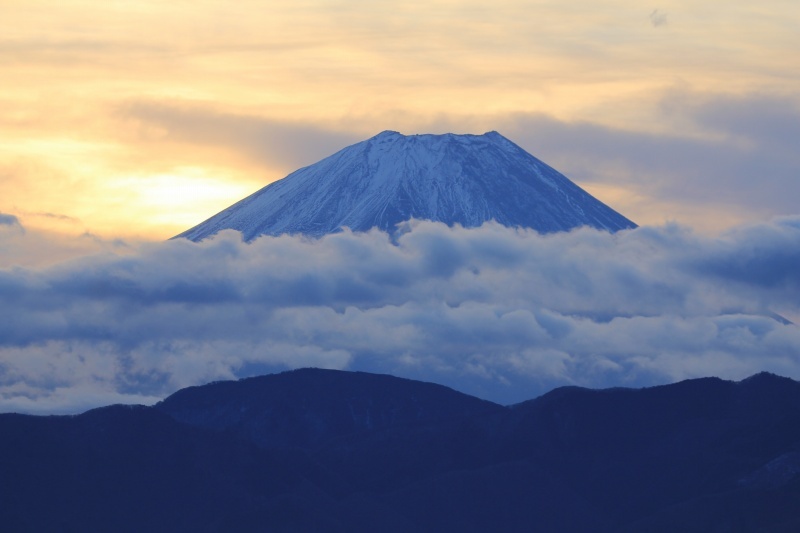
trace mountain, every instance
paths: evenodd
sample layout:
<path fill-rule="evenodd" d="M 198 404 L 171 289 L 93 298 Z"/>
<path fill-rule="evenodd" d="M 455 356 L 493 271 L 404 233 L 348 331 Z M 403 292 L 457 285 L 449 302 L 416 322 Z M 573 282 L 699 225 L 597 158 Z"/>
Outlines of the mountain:
<path fill-rule="evenodd" d="M 374 227 L 391 233 L 399 223 L 415 218 L 474 228 L 491 219 L 510 227 L 531 228 L 543 233 L 569 230 L 581 226 L 613 231 L 636 227 L 634 223 L 594 198 L 557 171 L 539 160 L 495 131 L 479 135 L 406 135 L 386 130 L 374 137 L 346 148 L 310 166 L 297 170 L 283 179 L 270 184 L 200 224 L 177 236 L 199 241 L 226 229 L 238 229 L 248 241 L 260 235 L 301 234 L 317 237 L 349 228 L 354 231 L 366 231 Z"/>
<path fill-rule="evenodd" d="M 785 532 L 800 530 L 800 382 L 765 373 L 737 382 L 706 377 L 654 388 L 594 390 L 565 386 L 535 399 L 504 408 L 437 385 L 366 373 L 306 369 L 185 389 L 154 406 L 111 406 L 72 416 L 0 415 L 0 530 L 9 533 L 28 531 L 240 531 L 400 532 L 409 531 L 673 532 L 740 531 Z"/>
<path fill-rule="evenodd" d="M 255 377 L 236 381 L 226 381 L 180 390 L 155 406 L 180 422 L 207 428 L 237 430 L 262 448 L 289 447 L 309 448 L 329 439 L 359 431 L 380 430 L 413 424 L 435 423 L 448 418 L 457 418 L 465 414 L 504 409 L 499 405 L 472 397 L 443 386 L 384 375 L 316 369 L 304 369 L 280 374 Z"/>

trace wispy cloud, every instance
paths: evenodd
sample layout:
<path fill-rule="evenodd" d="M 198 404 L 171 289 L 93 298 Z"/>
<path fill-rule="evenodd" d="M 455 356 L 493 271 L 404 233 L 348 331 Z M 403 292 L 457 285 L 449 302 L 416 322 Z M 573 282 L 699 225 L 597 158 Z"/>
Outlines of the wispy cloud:
<path fill-rule="evenodd" d="M 99 398 L 132 401 L 161 397 L 180 387 L 212 380 L 310 365 L 384 372 L 439 382 L 504 403 L 526 399 L 556 385 L 573 383 L 592 386 L 645 385 L 710 374 L 737 379 L 764 369 L 800 378 L 800 328 L 770 317 L 773 311 L 799 314 L 800 280 L 796 267 L 800 245 L 800 221 L 792 218 L 744 228 L 718 239 L 703 238 L 681 227 L 642 228 L 613 235 L 587 229 L 545 236 L 491 224 L 468 230 L 418 222 L 393 245 L 385 233 L 337 234 L 316 241 L 295 237 L 264 237 L 247 245 L 232 231 L 200 244 L 180 240 L 144 245 L 132 254 L 105 253 L 45 268 L 0 270 L 0 409 L 48 412 L 77 410 L 96 405 Z"/>
<path fill-rule="evenodd" d="M 668 14 L 658 9 L 654 9 L 649 15 L 650 23 L 651 21 L 652 26 L 656 28 L 668 25 Z"/>
<path fill-rule="evenodd" d="M 28 213 L 27 216 L 41 217 L 61 221 L 73 223 L 80 223 L 80 220 L 78 218 L 58 213 L 44 212 L 39 212 L 37 213 Z"/>
<path fill-rule="evenodd" d="M 213 146 L 240 153 L 262 164 L 287 169 L 287 173 L 299 167 L 311 164 L 350 144 L 364 139 L 357 132 L 343 128 L 337 129 L 309 122 L 278 120 L 256 115 L 244 115 L 227 112 L 221 112 L 205 106 L 183 102 L 132 101 L 120 106 L 117 112 L 124 118 L 132 119 L 162 129 L 164 134 L 159 140 L 203 146 Z"/>
<path fill-rule="evenodd" d="M 14 215 L 0 213 L 0 226 L 17 227 L 22 228 L 18 218 Z"/>
<path fill-rule="evenodd" d="M 724 227 L 737 218 L 750 220 L 797 213 L 796 197 L 800 197 L 800 160 L 792 141 L 800 136 L 800 108 L 795 99 L 787 96 L 755 94 L 736 96 L 703 93 L 678 88 L 667 92 L 659 99 L 658 112 L 653 118 L 663 127 L 661 131 L 629 130 L 609 127 L 587 121 L 573 122 L 557 120 L 544 114 L 518 114 L 498 119 L 498 126 L 513 140 L 579 182 L 611 185 L 623 188 L 633 195 L 634 201 L 626 205 L 613 205 L 632 219 L 645 223 L 659 223 L 666 219 L 681 219 L 697 227 L 718 225 Z M 652 220 L 653 211 L 659 214 L 660 220 Z M 655 210 L 650 201 L 661 202 Z"/>

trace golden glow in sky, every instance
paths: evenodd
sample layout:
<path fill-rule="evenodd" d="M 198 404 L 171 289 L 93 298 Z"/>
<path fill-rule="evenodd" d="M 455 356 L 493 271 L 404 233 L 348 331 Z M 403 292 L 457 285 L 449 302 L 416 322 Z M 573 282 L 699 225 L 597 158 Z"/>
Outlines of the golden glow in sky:
<path fill-rule="evenodd" d="M 800 163 L 788 145 L 800 127 L 800 13 L 794 1 L 669 1 L 651 5 L 622 0 L 591 2 L 515 1 L 295 1 L 72 1 L 2 0 L 0 47 L 0 212 L 17 216 L 25 227 L 112 237 L 163 239 L 185 230 L 264 185 L 345 146 L 391 128 L 406 133 L 499 131 L 641 225 L 677 220 L 703 230 L 718 230 L 737 222 L 791 213 L 788 199 L 798 187 Z"/>

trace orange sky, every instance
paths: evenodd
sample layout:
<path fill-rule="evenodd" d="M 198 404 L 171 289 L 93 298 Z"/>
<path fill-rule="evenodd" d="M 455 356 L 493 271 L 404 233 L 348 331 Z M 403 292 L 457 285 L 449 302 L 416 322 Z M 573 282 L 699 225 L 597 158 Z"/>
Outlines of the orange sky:
<path fill-rule="evenodd" d="M 654 6 L 631 1 L 568 2 L 500 0 L 496 2 L 311 0 L 289 3 L 269 1 L 78 1 L 0 0 L 4 31 L 0 37 L 0 212 L 18 217 L 23 226 L 60 233 L 89 233 L 107 238 L 165 239 L 199 222 L 260 187 L 352 143 L 389 128 L 403 133 L 499 131 L 641 225 L 676 220 L 704 231 L 715 231 L 743 221 L 790 213 L 787 199 L 800 177 L 800 163 L 782 143 L 800 128 L 800 12 L 793 1 L 709 2 L 666 1 Z M 749 191 L 748 175 L 765 185 Z"/>

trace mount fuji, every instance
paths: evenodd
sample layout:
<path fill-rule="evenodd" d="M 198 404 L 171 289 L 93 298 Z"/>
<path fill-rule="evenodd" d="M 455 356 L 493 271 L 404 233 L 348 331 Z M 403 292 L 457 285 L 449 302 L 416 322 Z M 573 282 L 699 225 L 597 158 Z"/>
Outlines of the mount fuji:
<path fill-rule="evenodd" d="M 593 197 L 560 173 L 496 132 L 479 135 L 405 135 L 392 131 L 385 131 L 369 139 L 348 147 L 312 165 L 300 169 L 258 191 L 176 237 L 199 241 L 226 229 L 239 230 L 247 242 L 261 235 L 301 234 L 316 237 L 340 231 L 346 227 L 353 231 L 367 231 L 374 227 L 392 233 L 398 224 L 413 218 L 473 228 L 491 220 L 510 227 L 530 228 L 544 234 L 586 226 L 613 232 L 636 227 L 634 223 Z"/>

